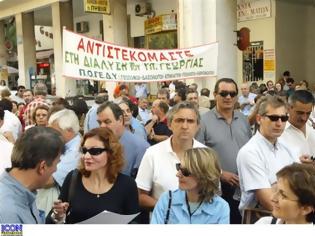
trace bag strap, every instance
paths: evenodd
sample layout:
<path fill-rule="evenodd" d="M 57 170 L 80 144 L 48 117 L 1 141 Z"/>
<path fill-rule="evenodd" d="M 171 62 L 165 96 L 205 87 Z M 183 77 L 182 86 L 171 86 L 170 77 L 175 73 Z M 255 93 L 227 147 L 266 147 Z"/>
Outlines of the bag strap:
<path fill-rule="evenodd" d="M 70 205 L 71 205 L 70 203 L 73 198 L 75 190 L 77 178 L 79 171 L 76 169 L 75 169 L 72 174 L 70 182 L 69 190 L 68 194 L 68 198 L 67 200 L 69 204 Z"/>
<path fill-rule="evenodd" d="M 168 207 L 165 219 L 164 224 L 168 224 L 170 212 L 171 205 L 172 199 L 172 192 L 173 191 L 169 190 L 169 198 Z"/>
<path fill-rule="evenodd" d="M 271 224 L 276 224 L 277 220 L 277 218 L 273 217 L 272 218 Z"/>

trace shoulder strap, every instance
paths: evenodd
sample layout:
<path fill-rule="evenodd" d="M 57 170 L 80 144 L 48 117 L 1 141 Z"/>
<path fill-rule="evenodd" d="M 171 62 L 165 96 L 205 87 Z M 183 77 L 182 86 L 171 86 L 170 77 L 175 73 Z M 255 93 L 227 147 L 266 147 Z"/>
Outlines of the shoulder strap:
<path fill-rule="evenodd" d="M 170 212 L 171 205 L 172 199 L 172 192 L 173 191 L 169 190 L 169 198 L 168 207 L 165 219 L 164 224 L 168 224 Z"/>
<path fill-rule="evenodd" d="M 78 174 L 78 170 L 76 169 L 75 169 L 72 174 L 70 182 L 69 190 L 68 194 L 68 198 L 67 200 L 70 205 L 70 203 L 74 195 L 74 193 L 76 185 L 77 178 Z"/>
<path fill-rule="evenodd" d="M 272 218 L 271 224 L 276 224 L 277 218 L 273 217 Z"/>

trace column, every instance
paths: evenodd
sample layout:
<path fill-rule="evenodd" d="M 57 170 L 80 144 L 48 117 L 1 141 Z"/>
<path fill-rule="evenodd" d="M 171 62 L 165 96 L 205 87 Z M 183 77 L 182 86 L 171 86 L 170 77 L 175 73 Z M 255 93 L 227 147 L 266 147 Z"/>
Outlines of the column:
<path fill-rule="evenodd" d="M 236 1 L 224 0 L 180 0 L 178 6 L 178 22 L 179 44 L 180 48 L 190 47 L 215 42 L 219 42 L 218 68 L 216 77 L 204 77 L 196 79 L 190 79 L 186 81 L 189 84 L 194 82 L 198 84 L 198 90 L 204 87 L 209 88 L 213 93 L 214 86 L 217 78 L 228 77 L 232 78 L 236 80 L 236 57 L 237 49 L 234 45 L 236 42 L 236 34 L 232 31 L 236 30 Z"/>
<path fill-rule="evenodd" d="M 127 13 L 126 0 L 117 0 L 109 2 L 112 4 L 110 5 L 111 11 L 111 15 L 103 15 L 103 25 L 104 37 L 104 41 L 111 42 L 120 45 L 124 46 L 128 46 L 127 25 Z M 109 100 L 113 100 L 113 92 L 116 85 L 116 83 L 114 82 L 106 82 L 106 88 L 108 91 L 109 96 Z"/>
<path fill-rule="evenodd" d="M 36 51 L 35 44 L 34 21 L 34 15 L 33 11 L 28 13 L 19 13 L 15 15 L 16 26 L 17 44 L 17 53 L 19 72 L 19 77 L 18 84 L 23 85 L 28 88 L 30 88 L 30 82 L 31 76 L 36 74 Z"/>
<path fill-rule="evenodd" d="M 56 95 L 61 97 L 74 96 L 77 94 L 76 80 L 74 79 L 64 77 L 62 74 L 63 57 L 62 52 L 62 30 L 64 26 L 69 30 L 73 30 L 73 21 L 72 0 L 67 2 L 56 2 L 51 5 L 52 13 L 53 30 L 54 40 L 54 55 L 55 71 L 56 91 Z"/>
<path fill-rule="evenodd" d="M 2 20 L 0 20 L 0 65 L 6 65 L 7 63 L 7 54 L 6 49 L 4 45 L 5 44 L 4 29 L 4 21 Z"/>

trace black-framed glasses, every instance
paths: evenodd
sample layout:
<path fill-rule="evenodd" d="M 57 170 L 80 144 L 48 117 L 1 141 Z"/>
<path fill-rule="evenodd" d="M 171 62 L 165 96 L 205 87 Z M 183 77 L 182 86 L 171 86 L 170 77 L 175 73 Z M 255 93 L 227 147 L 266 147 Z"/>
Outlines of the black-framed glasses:
<path fill-rule="evenodd" d="M 279 119 L 283 122 L 284 122 L 288 121 L 289 117 L 288 115 L 279 116 L 277 115 L 264 115 L 264 116 L 269 118 L 272 122 L 275 122 L 279 120 Z"/>
<path fill-rule="evenodd" d="M 183 176 L 187 177 L 191 175 L 191 172 L 185 168 L 182 168 L 180 163 L 176 163 L 176 169 L 177 171 L 181 171 L 181 172 Z"/>
<path fill-rule="evenodd" d="M 221 97 L 227 97 L 229 94 L 232 98 L 236 96 L 237 96 L 237 92 L 233 91 L 222 91 L 218 93 Z"/>
<path fill-rule="evenodd" d="M 105 148 L 99 148 L 95 147 L 91 148 L 87 149 L 89 148 L 82 147 L 81 150 L 82 154 L 86 154 L 87 152 L 91 155 L 98 155 L 105 151 L 107 151 L 107 149 Z"/>

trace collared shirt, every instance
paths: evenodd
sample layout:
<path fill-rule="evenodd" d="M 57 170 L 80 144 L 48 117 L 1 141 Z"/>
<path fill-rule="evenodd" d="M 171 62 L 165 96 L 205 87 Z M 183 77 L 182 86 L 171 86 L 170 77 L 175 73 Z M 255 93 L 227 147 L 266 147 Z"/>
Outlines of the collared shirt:
<path fill-rule="evenodd" d="M 140 122 L 140 121 L 133 117 L 131 117 L 130 126 L 131 124 L 131 126 L 134 130 L 134 134 L 135 134 L 144 139 L 145 140 L 147 140 L 147 134 L 145 128 Z"/>
<path fill-rule="evenodd" d="M 244 104 L 245 103 L 253 103 L 255 98 L 257 95 L 253 93 L 249 93 L 247 97 L 243 96 L 244 95 L 239 96 L 238 101 L 240 105 Z M 248 116 L 250 113 L 250 111 L 253 106 L 254 105 L 248 104 L 246 105 L 245 105 L 241 112 L 246 116 Z"/>
<path fill-rule="evenodd" d="M 146 124 L 148 120 L 152 119 L 151 118 L 151 114 L 149 110 L 145 109 L 143 109 L 139 107 L 138 110 L 138 116 L 140 116 L 141 120 L 140 122 L 143 124 Z"/>
<path fill-rule="evenodd" d="M 217 111 L 215 107 L 213 109 L 201 116 L 201 122 L 200 129 L 196 136 L 197 140 L 214 149 L 218 154 L 222 170 L 237 173 L 236 159 L 239 149 L 249 140 L 251 136 L 251 132 L 249 124 L 246 117 L 241 113 L 235 110 L 234 112 L 231 124 L 227 123 L 224 117 L 222 117 Z"/>
<path fill-rule="evenodd" d="M 14 178 L 6 171 L 0 176 L 0 223 L 14 223 L 31 224 L 35 224 L 44 223 L 44 216 L 41 215 L 36 206 L 35 199 L 35 194 L 26 188 L 19 182 Z"/>
<path fill-rule="evenodd" d="M 22 125 L 19 119 L 16 115 L 11 112 L 7 110 L 5 110 L 4 113 L 5 113 L 4 118 L 4 122 L 2 126 L 0 128 L 0 132 L 3 133 L 8 131 L 12 133 L 15 140 L 22 134 Z"/>
<path fill-rule="evenodd" d="M 307 124 L 305 125 L 306 127 L 306 131 L 304 136 L 304 134 L 301 130 L 297 128 L 288 122 L 287 121 L 286 126 L 286 127 L 283 133 L 279 138 L 284 143 L 288 146 L 295 149 L 295 150 L 298 154 L 299 157 L 303 155 L 306 155 L 315 156 L 315 130 Z"/>
<path fill-rule="evenodd" d="M 241 212 L 246 207 L 255 207 L 257 203 L 255 196 L 255 190 L 260 189 L 271 188 L 271 185 L 277 181 L 276 174 L 281 168 L 294 162 L 299 162 L 298 155 L 284 143 L 278 139 L 275 145 L 274 145 L 258 132 L 240 149 L 240 150 L 237 156 L 237 164 L 240 181 L 241 197 L 239 208 Z"/>
<path fill-rule="evenodd" d="M 172 192 L 172 200 L 171 204 L 168 224 L 230 224 L 230 209 L 228 203 L 219 196 L 214 196 L 211 202 L 203 202 L 191 216 L 188 210 L 185 194 L 185 191 L 178 189 Z M 169 202 L 169 193 L 165 191 L 161 196 L 154 209 L 152 217 L 151 224 L 164 224 Z"/>
<path fill-rule="evenodd" d="M 174 190 L 178 188 L 178 179 L 176 176 L 177 171 L 175 165 L 180 162 L 178 157 L 172 148 L 171 143 L 171 136 L 170 138 L 152 146 L 146 151 L 141 162 L 136 180 L 138 188 L 147 191 L 152 191 L 152 196 L 157 200 L 163 192 L 170 190 Z M 193 148 L 201 147 L 205 147 L 204 145 L 193 139 Z"/>
<path fill-rule="evenodd" d="M 99 125 L 97 121 L 97 110 L 99 106 L 99 104 L 93 104 L 92 106 L 87 113 L 85 117 L 84 124 L 84 133 L 86 133 L 91 130 L 99 127 Z"/>
<path fill-rule="evenodd" d="M 76 136 L 66 143 L 65 148 L 65 153 L 60 157 L 60 161 L 57 165 L 57 169 L 55 173 L 53 175 L 54 180 L 58 183 L 59 186 L 62 186 L 63 183 L 65 178 L 69 172 L 77 167 L 79 163 L 80 157 L 81 155 L 79 151 L 81 138 L 80 134 L 77 134 Z"/>
<path fill-rule="evenodd" d="M 119 140 L 123 147 L 124 151 L 124 157 L 126 161 L 124 168 L 122 172 L 122 173 L 132 177 L 135 176 L 136 172 L 138 169 L 141 161 L 145 152 L 150 145 L 143 138 L 139 137 L 136 135 L 125 129 L 123 134 Z"/>

